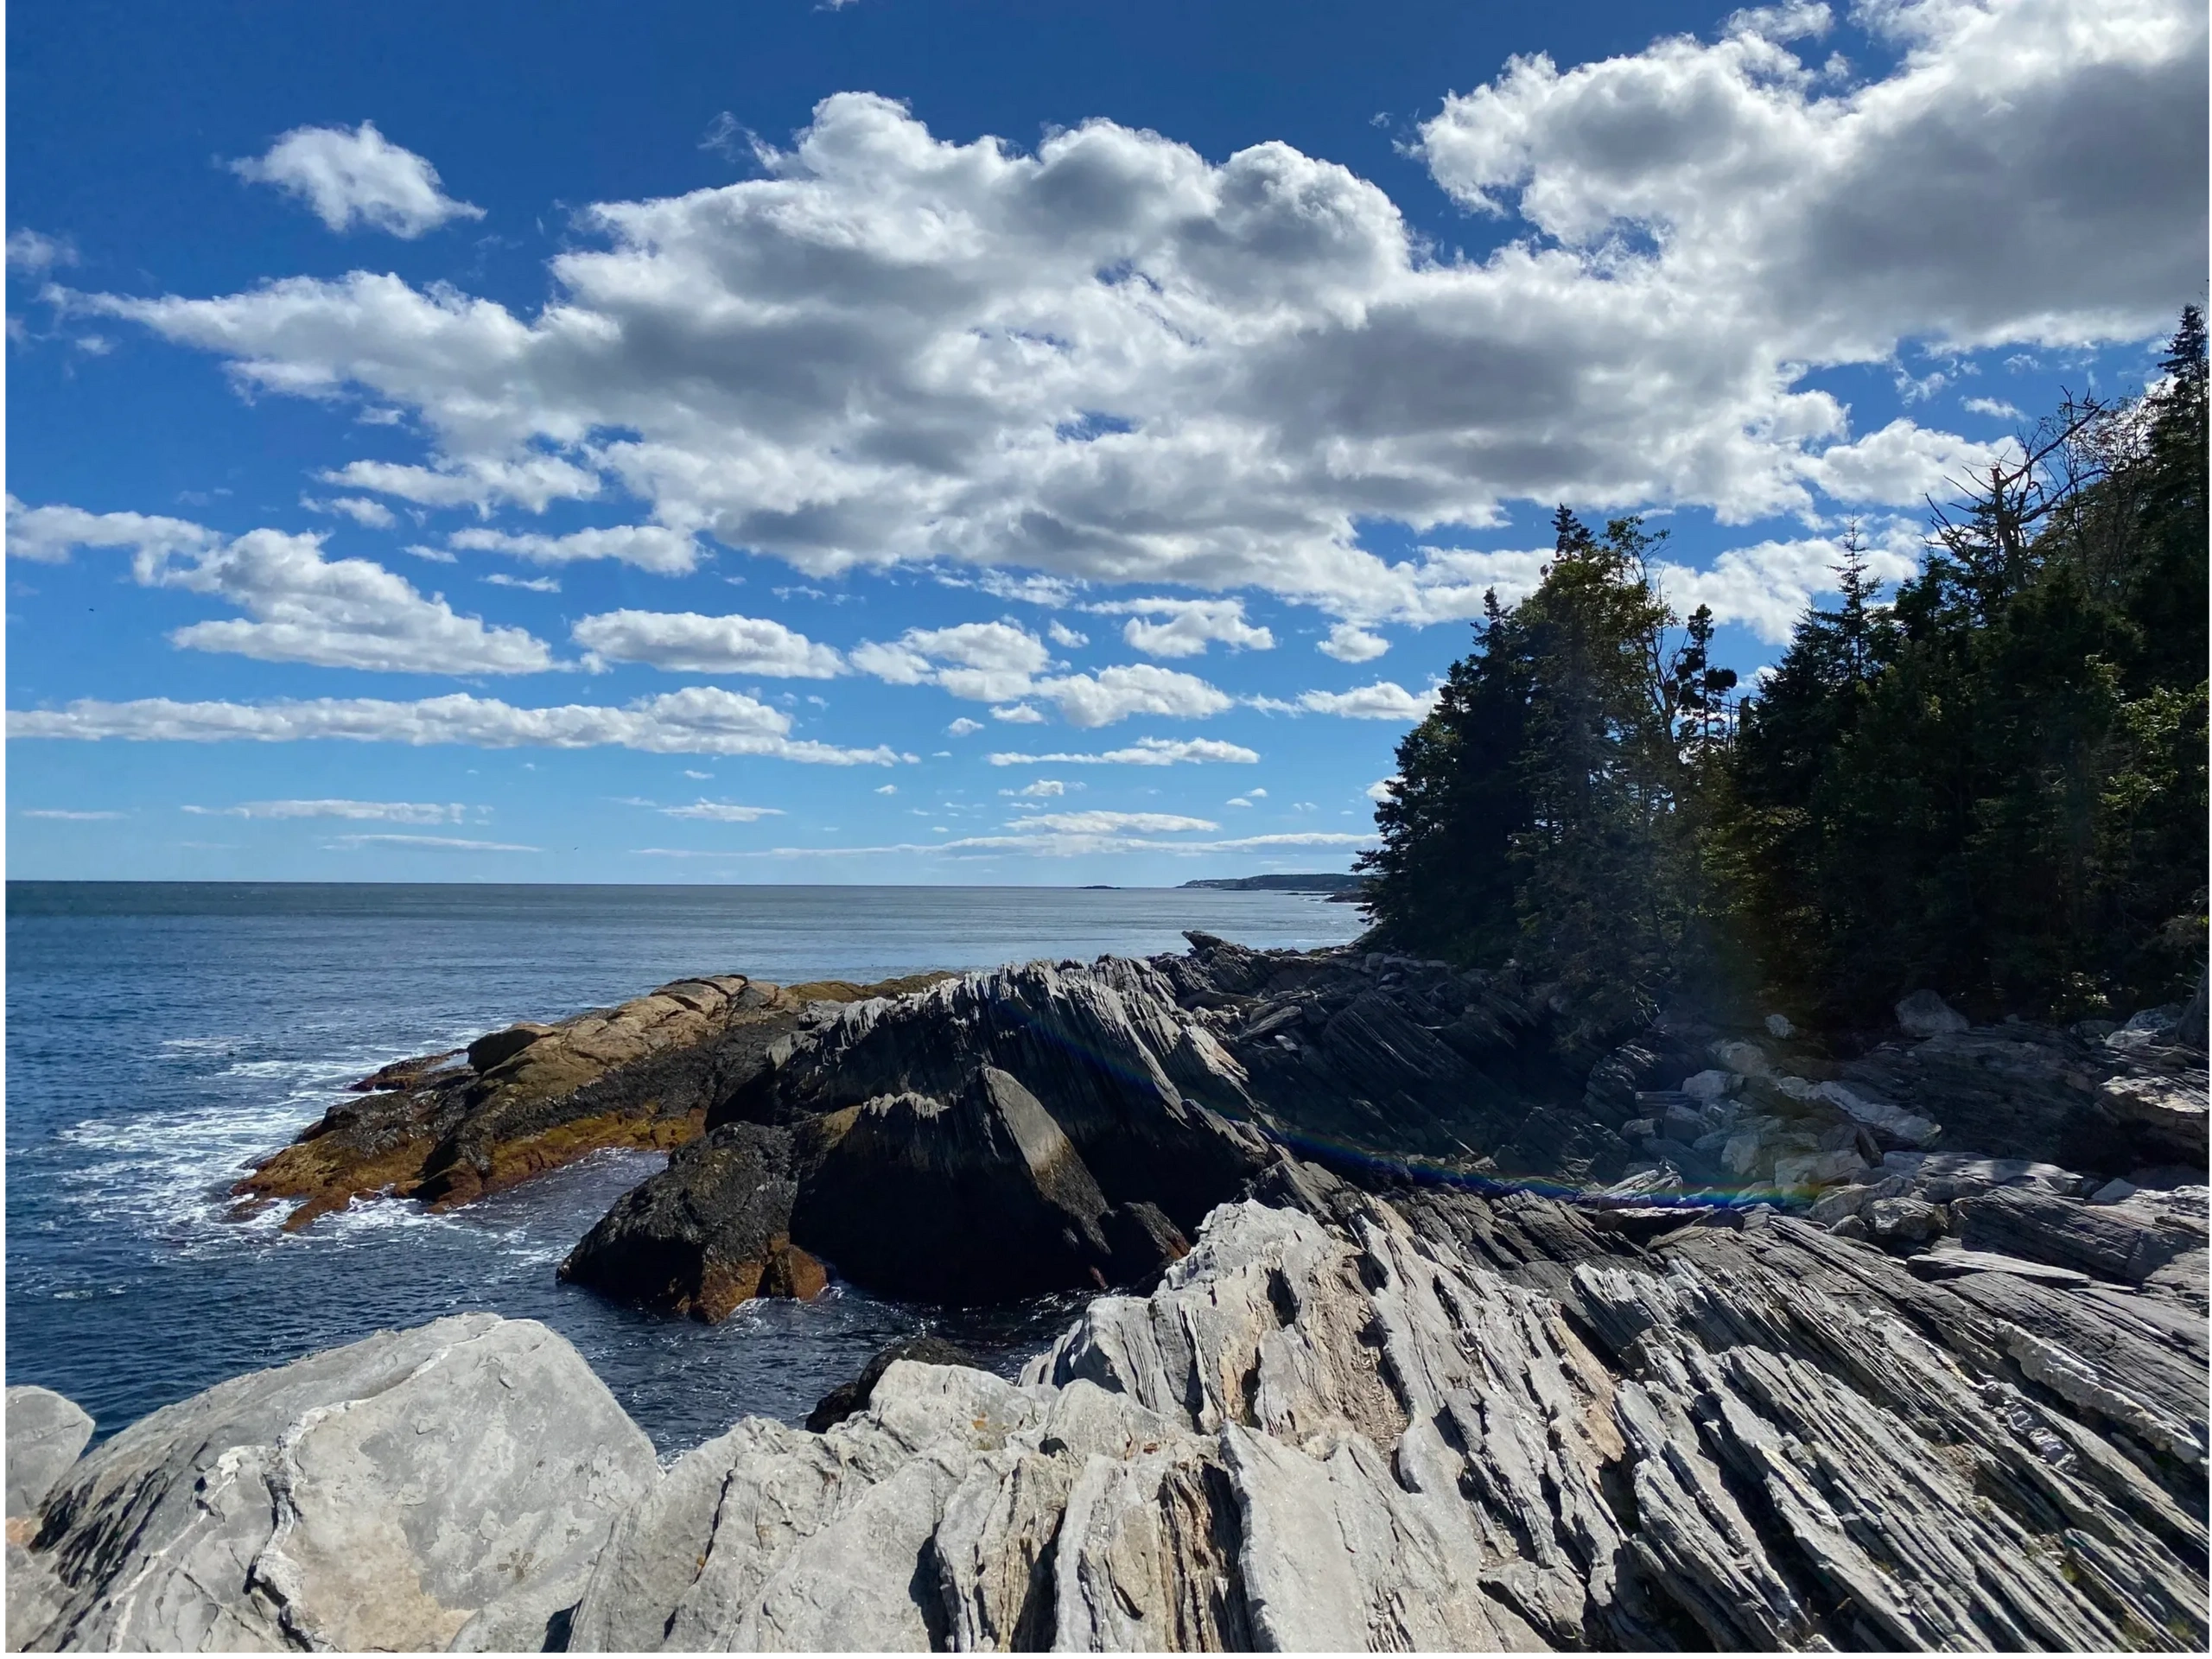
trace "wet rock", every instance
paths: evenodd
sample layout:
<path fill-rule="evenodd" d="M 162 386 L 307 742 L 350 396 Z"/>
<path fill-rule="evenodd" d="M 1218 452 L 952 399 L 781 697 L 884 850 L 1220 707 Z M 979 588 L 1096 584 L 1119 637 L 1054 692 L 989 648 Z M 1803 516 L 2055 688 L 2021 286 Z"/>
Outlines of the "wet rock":
<path fill-rule="evenodd" d="M 10 1519 L 35 1516 L 54 1488 L 73 1465 L 93 1433 L 93 1419 L 64 1395 L 42 1387 L 17 1385 L 5 1390 L 5 1514 Z"/>
<path fill-rule="evenodd" d="M 33 1643 L 67 1649 L 434 1649 L 542 1641 L 548 1619 L 575 1599 L 615 1517 L 657 1487 L 652 1448 L 571 1347 L 541 1325 L 471 1313 L 372 1338 L 222 1384 L 132 1424 L 77 1465 L 48 1501 L 35 1551 L 53 1570 L 52 1610 Z"/>
<path fill-rule="evenodd" d="M 1923 1038 L 1968 1031 L 1971 1022 L 1955 1010 L 1935 991 L 1924 989 L 1912 993 L 1895 1005 L 1895 1013 L 1898 1026 L 1911 1036 Z"/>
<path fill-rule="evenodd" d="M 823 1433 L 866 1408 L 871 1403 L 876 1386 L 891 1365 L 902 1360 L 925 1365 L 984 1369 L 979 1361 L 958 1345 L 926 1333 L 894 1341 L 873 1355 L 855 1380 L 835 1388 L 823 1396 L 806 1419 L 805 1427 L 810 1432 Z"/>
<path fill-rule="evenodd" d="M 791 1216 L 798 1189 L 790 1130 L 734 1123 L 672 1153 L 668 1168 L 622 1196 L 559 1267 L 560 1278 L 649 1308 L 715 1324 L 754 1296 L 810 1299 L 827 1287 L 826 1273 L 813 1257 L 791 1242 Z"/>

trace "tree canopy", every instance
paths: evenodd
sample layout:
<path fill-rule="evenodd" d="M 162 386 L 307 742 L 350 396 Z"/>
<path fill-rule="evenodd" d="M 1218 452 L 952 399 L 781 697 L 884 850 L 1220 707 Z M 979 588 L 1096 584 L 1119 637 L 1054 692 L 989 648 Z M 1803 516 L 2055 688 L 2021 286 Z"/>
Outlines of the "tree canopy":
<path fill-rule="evenodd" d="M 2127 402 L 2069 401 L 1931 518 L 1923 568 L 1885 601 L 1853 527 L 1829 606 L 1809 607 L 1764 685 L 1738 703 L 1733 675 L 1710 665 L 1711 614 L 1673 615 L 1649 571 L 1654 536 L 1632 518 L 1593 532 L 1565 507 L 1554 518 L 1554 554 L 1534 594 L 1512 608 L 1489 594 L 1470 654 L 1452 665 L 1433 711 L 1400 745 L 1398 780 L 1376 814 L 1382 845 L 1362 861 L 1380 935 L 1400 947 L 1473 965 L 1516 968 L 1557 988 L 1573 1042 L 1624 1027 L 1671 998 L 1756 991 L 1803 1015 L 1846 1022 L 1874 1017 L 1904 991 L 1929 984 L 1982 1010 L 2075 1018 L 2184 995 L 2204 955 L 2206 899 L 2206 338 L 2201 314 L 2185 312 L 2153 388 Z"/>

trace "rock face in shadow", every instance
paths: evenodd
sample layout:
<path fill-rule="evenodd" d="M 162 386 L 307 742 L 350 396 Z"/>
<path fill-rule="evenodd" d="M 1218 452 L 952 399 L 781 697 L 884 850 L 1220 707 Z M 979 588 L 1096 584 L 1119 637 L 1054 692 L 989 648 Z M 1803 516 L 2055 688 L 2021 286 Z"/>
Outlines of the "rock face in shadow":
<path fill-rule="evenodd" d="M 465 1050 L 394 1062 L 354 1086 L 365 1098 L 334 1106 L 296 1141 L 264 1161 L 234 1189 L 248 1206 L 290 1201 L 288 1230 L 365 1197 L 415 1198 L 435 1209 L 451 1209 L 605 1147 L 673 1148 L 697 1136 L 710 1105 L 758 1072 L 769 1046 L 821 1018 L 830 1006 L 873 994 L 914 989 L 938 976 L 922 975 L 872 988 L 829 981 L 786 988 L 732 975 L 678 980 L 613 1009 L 592 1011 L 552 1026 L 523 1024 L 481 1037 Z"/>
<path fill-rule="evenodd" d="M 1345 1168 L 1408 1156 L 1510 1175 L 1599 1184 L 1618 1177 L 1634 1153 L 1615 1131 L 1627 1113 L 1587 1087 L 1588 1062 L 1579 1070 L 1553 1052 L 1550 1014 L 1510 976 L 1471 972 L 1388 953 L 1257 951 L 1194 932 L 1187 956 L 1155 957 L 1151 964 L 1244 1071 L 1259 1122 L 1305 1153 Z M 1619 1092 L 1632 1093 L 1642 1069 L 1630 1065 Z"/>
<path fill-rule="evenodd" d="M 504 1649 L 543 1647 L 549 1620 L 573 1603 L 615 1516 L 652 1491 L 659 1479 L 652 1446 L 571 1347 L 542 1325 L 472 1313 L 369 1339 L 232 1381 L 142 1419 L 81 1462 L 47 1501 L 31 1557 L 50 1577 L 46 1616 L 26 1644 L 69 1649 Z"/>
<path fill-rule="evenodd" d="M 1263 1141 L 1237 1121 L 1252 1108 L 1242 1071 L 1198 1022 L 1177 1007 L 1169 982 L 1147 963 L 1109 957 L 1090 966 L 1037 962 L 957 977 L 903 999 L 857 1002 L 806 1038 L 779 1048 L 760 1076 L 714 1109 L 708 1120 L 796 1123 L 906 1095 L 945 1103 L 967 1096 L 982 1069 L 992 1069 L 1017 1082 L 1064 1135 L 1106 1203 L 1151 1202 L 1187 1229 L 1267 1160 Z"/>
<path fill-rule="evenodd" d="M 978 1370 L 893 1359 L 858 1411 L 815 1434 L 753 1419 L 685 1455 L 617 1525 L 570 1623 L 576 1649 L 1427 1648 L 2202 1648 L 2205 1628 L 2205 1325 L 2160 1296 L 2088 1278 L 2074 1291 L 1983 1267 L 1930 1284 L 1880 1249 L 1764 1213 L 1741 1226 L 1687 1225 L 1640 1244 L 1593 1228 L 1566 1205 L 1428 1189 L 1393 1204 L 1307 1166 L 1279 1166 L 1262 1183 L 1278 1203 L 1225 1205 L 1149 1297 L 1103 1296 L 1013 1385 Z"/>
<path fill-rule="evenodd" d="M 1103 1289 L 1109 1249 L 1101 1227 L 1109 1203 L 1066 1135 L 1029 1091 L 1009 1073 L 982 1065 L 941 1097 L 909 1092 L 880 1096 L 835 1116 L 835 1139 L 803 1178 L 793 1212 L 793 1229 L 855 1281 L 893 1296 L 933 1302 L 978 1302 L 1014 1299 L 1093 1281 Z"/>
<path fill-rule="evenodd" d="M 821 1264 L 790 1240 L 791 1210 L 798 1191 L 790 1130 L 737 1123 L 673 1152 L 668 1170 L 626 1193 L 572 1250 L 558 1269 L 561 1278 L 652 1309 L 715 1324 L 744 1301 L 760 1295 L 810 1300 L 827 1287 Z"/>

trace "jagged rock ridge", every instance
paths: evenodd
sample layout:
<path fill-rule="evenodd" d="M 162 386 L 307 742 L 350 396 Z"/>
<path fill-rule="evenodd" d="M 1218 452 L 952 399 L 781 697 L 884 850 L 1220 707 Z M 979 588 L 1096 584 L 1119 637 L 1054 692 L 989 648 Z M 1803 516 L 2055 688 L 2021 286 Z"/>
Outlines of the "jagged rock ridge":
<path fill-rule="evenodd" d="M 1497 1199 L 1433 1185 L 1377 1196 L 1310 1165 L 1273 1165 L 1146 1296 L 1103 1295 L 1014 1383 L 962 1365 L 891 1362 L 821 1434 L 751 1418 L 658 1472 L 633 1458 L 587 1473 L 559 1460 L 634 1435 L 564 1343 L 521 1322 L 455 1319 L 243 1379 L 146 1420 L 72 1471 L 45 1510 L 22 1600 L 40 1645 L 487 1643 L 543 1630 L 578 1649 L 1224 1648 L 2202 1648 L 2206 1557 L 2205 1189 L 2081 1199 L 2083 1178 L 2038 1166 L 1923 1154 L 1905 1196 L 2002 1217 L 2010 1253 L 1959 1248 L 1904 1256 L 1772 1211 L 1707 1218 L 1640 1240 L 1593 1212 L 1529 1192 Z M 556 1476 L 476 1450 L 467 1471 L 448 1467 L 463 1419 L 490 1438 L 554 1433 Z M 505 1589 L 512 1539 L 543 1535 L 563 1494 L 569 1546 Z M 435 1557 L 351 1548 L 385 1517 Z M 451 1387 L 442 1353 L 497 1348 Z"/>

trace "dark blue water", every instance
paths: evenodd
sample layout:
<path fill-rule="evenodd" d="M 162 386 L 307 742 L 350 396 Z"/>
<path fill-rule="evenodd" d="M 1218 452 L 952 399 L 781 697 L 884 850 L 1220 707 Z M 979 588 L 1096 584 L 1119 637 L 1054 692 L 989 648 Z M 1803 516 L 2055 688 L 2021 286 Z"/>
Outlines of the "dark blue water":
<path fill-rule="evenodd" d="M 749 1412 L 795 1421 L 887 1340 L 927 1326 L 964 1342 L 1009 1370 L 1065 1321 L 1068 1308 L 1046 1303 L 981 1317 L 884 1303 L 841 1286 L 813 1304 L 755 1303 L 715 1329 L 623 1310 L 553 1279 L 556 1263 L 618 1194 L 661 1165 L 660 1154 L 604 1154 L 444 1218 L 392 1202 L 364 1205 L 286 1237 L 275 1211 L 249 1223 L 226 1220 L 228 1185 L 321 1113 L 343 1085 L 391 1059 L 455 1046 L 489 1028 L 616 1002 L 687 973 L 740 971 L 785 983 L 819 976 L 869 980 L 922 969 L 1180 949 L 1180 929 L 1202 928 L 1255 946 L 1340 944 L 1362 925 L 1357 908 L 1300 895 L 1169 890 L 10 883 L 7 893 L 6 1380 L 57 1388 L 94 1414 L 103 1434 L 222 1379 L 369 1333 L 471 1308 L 544 1320 L 575 1344 L 665 1454 L 698 1443 Z"/>

